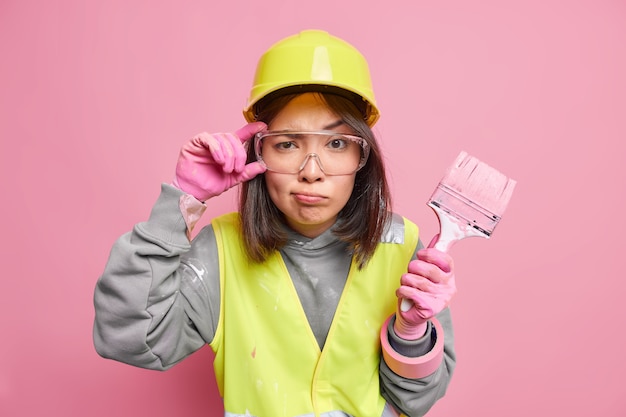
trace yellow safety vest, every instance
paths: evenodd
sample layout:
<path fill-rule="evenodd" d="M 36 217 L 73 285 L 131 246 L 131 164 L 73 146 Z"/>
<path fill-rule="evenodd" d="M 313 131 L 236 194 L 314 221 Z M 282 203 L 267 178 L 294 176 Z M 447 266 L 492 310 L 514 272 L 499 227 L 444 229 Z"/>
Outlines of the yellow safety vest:
<path fill-rule="evenodd" d="M 238 213 L 231 213 L 212 220 L 218 246 L 221 294 L 220 318 L 215 336 L 210 345 L 215 353 L 214 368 L 226 414 L 263 417 L 288 417 L 320 414 L 338 409 L 359 417 L 380 416 L 386 402 L 380 395 L 379 380 L 380 344 L 379 333 L 384 320 L 396 311 L 397 300 L 395 294 L 401 275 L 405 273 L 417 243 L 418 227 L 404 218 L 404 237 L 401 243 L 381 243 L 365 268 L 359 271 L 353 261 L 323 349 L 320 350 L 280 253 L 275 252 L 262 264 L 249 262 L 241 243 Z"/>

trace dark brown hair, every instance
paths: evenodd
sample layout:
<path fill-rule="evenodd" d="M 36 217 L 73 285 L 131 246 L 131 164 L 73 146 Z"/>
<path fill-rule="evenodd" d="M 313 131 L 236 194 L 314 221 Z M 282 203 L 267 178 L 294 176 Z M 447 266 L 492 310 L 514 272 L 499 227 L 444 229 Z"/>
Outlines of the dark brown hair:
<path fill-rule="evenodd" d="M 352 101 L 336 94 L 318 93 L 320 97 L 337 116 L 359 136 L 366 140 L 370 146 L 370 152 L 366 165 L 356 173 L 355 184 L 350 198 L 338 215 L 338 221 L 333 227 L 333 233 L 342 240 L 350 244 L 359 268 L 363 267 L 374 254 L 391 212 L 391 199 L 387 182 L 381 150 L 371 129 L 366 123 L 362 113 Z M 285 222 L 284 216 L 272 201 L 267 190 L 264 175 L 260 175 L 242 185 L 240 195 L 240 210 L 244 247 L 251 260 L 262 263 L 273 251 L 278 250 L 286 243 Z M 258 105 L 257 120 L 269 124 L 288 103 L 300 93 L 276 96 Z M 248 147 L 248 163 L 256 160 L 253 146 Z"/>

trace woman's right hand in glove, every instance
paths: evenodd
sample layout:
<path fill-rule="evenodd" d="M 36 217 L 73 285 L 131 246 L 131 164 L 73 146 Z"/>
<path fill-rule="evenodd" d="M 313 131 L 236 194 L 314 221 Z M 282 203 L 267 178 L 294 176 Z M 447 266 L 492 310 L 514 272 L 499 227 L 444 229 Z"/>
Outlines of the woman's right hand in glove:
<path fill-rule="evenodd" d="M 210 198 L 218 195 L 238 184 L 250 180 L 267 169 L 257 161 L 246 164 L 247 154 L 243 144 L 254 137 L 254 135 L 268 127 L 262 122 L 250 123 L 233 133 L 221 133 L 211 134 L 204 132 L 195 136 L 182 147 L 178 160 L 173 185 L 188 194 L 192 195 L 198 200 L 204 202 Z"/>

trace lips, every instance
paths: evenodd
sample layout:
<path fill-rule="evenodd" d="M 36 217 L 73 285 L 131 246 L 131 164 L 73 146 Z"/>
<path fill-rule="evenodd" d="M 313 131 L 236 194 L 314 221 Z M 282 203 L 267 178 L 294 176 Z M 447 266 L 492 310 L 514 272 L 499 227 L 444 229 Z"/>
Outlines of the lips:
<path fill-rule="evenodd" d="M 327 198 L 323 196 L 318 194 L 306 193 L 293 193 L 294 198 L 299 202 L 306 204 L 315 204 L 320 202 L 326 199 Z"/>

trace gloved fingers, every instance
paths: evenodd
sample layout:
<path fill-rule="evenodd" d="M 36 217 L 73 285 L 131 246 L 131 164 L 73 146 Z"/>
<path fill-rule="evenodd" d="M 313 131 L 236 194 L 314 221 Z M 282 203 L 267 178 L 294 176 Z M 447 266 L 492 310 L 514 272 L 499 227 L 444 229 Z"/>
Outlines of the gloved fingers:
<path fill-rule="evenodd" d="M 181 159 L 192 164 L 207 164 L 216 163 L 222 166 L 224 158 L 224 152 L 222 148 L 221 140 L 219 134 L 211 134 L 204 132 L 193 137 L 190 141 L 185 144 L 181 150 Z"/>
<path fill-rule="evenodd" d="M 197 135 L 183 147 L 181 152 L 183 159 L 190 163 L 207 165 L 214 164 L 221 166 L 223 171 L 227 173 L 232 172 L 234 150 L 231 141 L 228 136 L 233 134 L 218 133 L 212 134 L 204 132 Z M 239 147 L 242 144 L 238 143 Z"/>
<path fill-rule="evenodd" d="M 420 249 L 417 253 L 418 262 L 422 261 L 437 267 L 439 269 L 445 273 L 449 273 L 453 271 L 454 266 L 452 257 L 448 253 L 440 251 L 436 249 L 432 248 L 428 248 L 424 249 Z M 411 267 L 410 263 L 408 267 Z"/>
<path fill-rule="evenodd" d="M 223 134 L 222 148 L 224 156 L 223 167 L 224 172 L 229 173 L 235 172 L 236 173 L 241 173 L 245 167 L 247 156 L 246 151 L 239 138 L 236 134 Z"/>
<path fill-rule="evenodd" d="M 248 181 L 260 174 L 266 171 L 266 167 L 261 164 L 262 163 L 256 162 L 252 162 L 252 163 L 245 165 L 244 169 L 236 176 L 236 183 L 240 183 Z"/>
<path fill-rule="evenodd" d="M 456 286 L 455 279 L 453 274 L 449 274 L 444 278 L 437 282 L 430 278 L 419 275 L 408 273 L 404 273 L 401 278 L 401 288 L 403 287 L 412 288 L 438 297 L 442 296 L 446 296 L 450 298 L 456 293 Z"/>
<path fill-rule="evenodd" d="M 403 286 L 418 289 L 422 291 L 429 292 L 435 292 L 437 283 L 427 277 L 411 273 L 406 273 L 402 275 L 400 282 L 401 286 Z"/>
<path fill-rule="evenodd" d="M 196 135 L 183 146 L 181 150 L 181 154 L 188 156 L 187 157 L 191 156 L 195 160 L 206 157 L 207 153 L 211 153 L 216 150 L 220 148 L 219 144 L 214 137 L 206 132 L 203 132 Z"/>
<path fill-rule="evenodd" d="M 428 319 L 435 314 L 435 308 L 442 308 L 438 305 L 443 304 L 437 300 L 437 297 L 425 292 L 412 287 L 402 286 L 396 290 L 396 294 L 399 304 L 403 298 L 412 301 L 413 307 L 407 311 L 401 311 L 400 306 L 398 306 L 397 312 L 407 319 L 413 322 L 419 319 Z"/>
<path fill-rule="evenodd" d="M 267 125 L 263 122 L 252 122 L 244 126 L 235 132 L 235 135 L 239 138 L 242 143 L 247 141 L 251 139 L 257 133 L 266 129 Z"/>
<path fill-rule="evenodd" d="M 423 292 L 423 291 L 409 285 L 400 285 L 396 290 L 396 295 L 398 299 L 406 299 L 411 301 L 415 298 L 417 294 Z"/>
<path fill-rule="evenodd" d="M 446 272 L 441 269 L 435 264 L 431 263 L 421 260 L 414 260 L 409 263 L 408 272 L 409 274 L 413 274 L 424 278 L 435 284 L 445 284 L 450 278 L 450 277 L 454 275 L 450 272 Z"/>
<path fill-rule="evenodd" d="M 407 318 L 414 314 L 418 314 L 419 317 L 426 318 L 439 313 L 447 306 L 456 293 L 456 287 L 453 280 L 448 285 L 431 287 L 430 290 L 406 285 L 400 286 L 396 291 L 396 295 L 400 300 L 405 299 L 409 300 L 413 303 L 413 307 L 407 311 L 398 310 L 401 314 Z"/>
<path fill-rule="evenodd" d="M 225 173 L 239 173 L 243 172 L 246 166 L 247 156 L 246 148 L 242 144 L 251 139 L 256 133 L 265 129 L 268 126 L 262 122 L 250 123 L 239 129 L 234 133 L 222 134 L 220 135 L 222 147 L 223 160 L 215 161 L 221 164 Z"/>
<path fill-rule="evenodd" d="M 441 282 L 445 277 L 445 273 L 435 265 L 419 259 L 410 262 L 408 266 L 408 273 L 417 276 L 424 277 L 424 278 L 436 283 Z"/>

